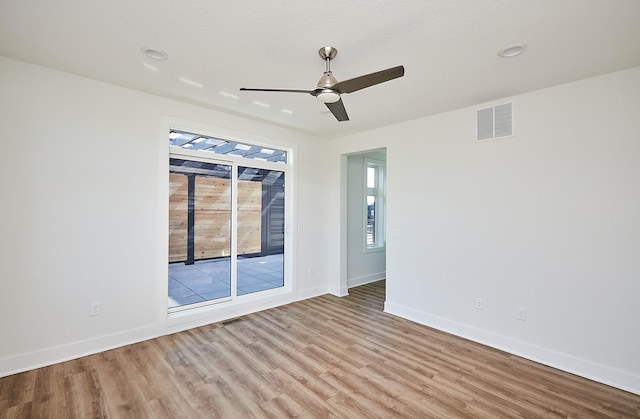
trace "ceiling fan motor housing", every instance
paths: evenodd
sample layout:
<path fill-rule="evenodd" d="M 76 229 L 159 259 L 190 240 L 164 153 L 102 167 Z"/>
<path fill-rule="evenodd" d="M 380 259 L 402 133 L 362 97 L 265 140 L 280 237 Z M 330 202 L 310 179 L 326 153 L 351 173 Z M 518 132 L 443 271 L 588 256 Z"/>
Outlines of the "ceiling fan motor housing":
<path fill-rule="evenodd" d="M 314 94 L 319 100 L 325 103 L 332 103 L 337 102 L 340 98 L 340 92 L 330 88 L 338 82 L 330 70 L 326 70 L 323 74 L 318 82 L 317 87 Z"/>
<path fill-rule="evenodd" d="M 331 71 L 325 71 L 319 80 L 317 84 L 317 87 L 323 89 L 329 88 L 336 84 L 337 82 L 336 78 L 333 75 Z"/>

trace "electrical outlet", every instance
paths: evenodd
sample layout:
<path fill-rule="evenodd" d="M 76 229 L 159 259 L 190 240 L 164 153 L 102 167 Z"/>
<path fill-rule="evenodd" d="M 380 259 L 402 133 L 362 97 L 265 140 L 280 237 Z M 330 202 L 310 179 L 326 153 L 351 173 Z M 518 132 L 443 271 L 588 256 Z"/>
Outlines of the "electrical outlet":
<path fill-rule="evenodd" d="M 100 302 L 90 303 L 90 316 L 95 316 L 100 315 L 101 309 Z"/>
<path fill-rule="evenodd" d="M 517 319 L 522 321 L 526 321 L 526 308 L 520 307 L 518 307 L 517 310 Z"/>
<path fill-rule="evenodd" d="M 484 304 L 482 299 L 480 298 L 476 298 L 474 302 L 474 304 L 475 308 L 479 310 L 483 310 L 484 308 Z"/>

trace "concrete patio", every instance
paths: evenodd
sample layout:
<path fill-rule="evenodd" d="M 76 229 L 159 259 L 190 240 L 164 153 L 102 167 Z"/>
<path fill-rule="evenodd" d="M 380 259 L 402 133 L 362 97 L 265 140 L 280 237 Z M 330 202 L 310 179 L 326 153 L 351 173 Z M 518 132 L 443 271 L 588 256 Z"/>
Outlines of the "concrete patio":
<path fill-rule="evenodd" d="M 210 260 L 198 261 L 191 265 L 186 265 L 182 263 L 169 263 L 169 308 L 177 307 L 231 296 L 230 275 L 230 258 L 218 258 Z M 261 257 L 238 257 L 238 269 L 237 296 L 284 286 L 283 265 L 283 253 Z"/>

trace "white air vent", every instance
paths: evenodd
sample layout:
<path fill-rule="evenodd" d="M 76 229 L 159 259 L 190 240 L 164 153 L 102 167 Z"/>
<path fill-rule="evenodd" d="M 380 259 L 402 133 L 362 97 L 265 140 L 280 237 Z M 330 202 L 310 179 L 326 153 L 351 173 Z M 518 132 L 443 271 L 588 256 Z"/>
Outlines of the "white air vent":
<path fill-rule="evenodd" d="M 477 112 L 477 140 L 480 141 L 506 137 L 513 135 L 512 112 L 512 103 L 508 103 L 493 107 L 479 110 Z"/>

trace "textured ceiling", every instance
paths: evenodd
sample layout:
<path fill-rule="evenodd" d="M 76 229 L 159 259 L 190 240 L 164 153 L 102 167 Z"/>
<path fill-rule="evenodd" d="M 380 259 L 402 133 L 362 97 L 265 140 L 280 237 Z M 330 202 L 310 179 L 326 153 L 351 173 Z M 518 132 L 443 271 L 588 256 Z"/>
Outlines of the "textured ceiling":
<path fill-rule="evenodd" d="M 338 1 L 103 0 L 0 0 L 0 55 L 54 68 L 91 78 L 242 115 L 329 138 L 352 133 L 640 65 L 640 0 L 538 0 L 534 1 L 470 0 Z M 325 67 L 317 50 L 326 45 L 338 48 L 338 55 L 332 62 L 332 70 L 339 81 L 399 65 L 405 65 L 405 77 L 342 96 L 351 121 L 337 122 L 321 102 L 309 95 L 289 93 L 239 92 L 239 87 L 263 87 L 313 89 Z M 528 44 L 526 54 L 510 59 L 497 57 L 497 50 L 516 43 Z M 141 54 L 142 46 L 165 50 L 169 57 L 167 61 L 155 61 Z M 268 109 L 253 102 L 268 104 Z"/>

